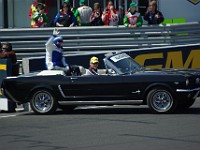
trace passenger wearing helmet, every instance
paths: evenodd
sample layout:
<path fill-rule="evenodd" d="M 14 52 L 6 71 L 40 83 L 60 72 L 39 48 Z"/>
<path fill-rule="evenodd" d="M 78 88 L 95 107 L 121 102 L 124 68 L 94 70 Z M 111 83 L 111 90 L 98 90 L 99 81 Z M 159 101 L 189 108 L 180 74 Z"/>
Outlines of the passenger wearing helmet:
<path fill-rule="evenodd" d="M 84 75 L 99 75 L 98 72 L 98 67 L 99 61 L 97 57 L 93 56 L 90 60 L 90 65 L 89 69 L 86 70 L 86 74 Z"/>
<path fill-rule="evenodd" d="M 66 73 L 70 71 L 69 66 L 66 62 L 65 57 L 63 55 L 63 46 L 62 48 L 63 38 L 60 36 L 58 36 L 59 32 L 57 29 L 54 29 L 53 34 L 46 43 L 45 45 L 46 47 L 46 66 L 48 70 L 62 70 L 66 72 Z"/>

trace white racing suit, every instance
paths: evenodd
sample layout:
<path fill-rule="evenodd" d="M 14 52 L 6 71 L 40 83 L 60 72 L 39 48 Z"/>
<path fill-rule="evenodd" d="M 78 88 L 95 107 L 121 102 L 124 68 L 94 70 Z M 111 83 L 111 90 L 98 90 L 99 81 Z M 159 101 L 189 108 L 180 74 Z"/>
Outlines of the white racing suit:
<path fill-rule="evenodd" d="M 63 47 L 61 46 L 57 46 L 57 45 L 53 43 L 53 40 L 57 37 L 53 35 L 53 36 L 50 37 L 48 41 L 47 41 L 45 45 L 46 47 L 46 61 L 45 59 L 46 66 L 48 70 L 62 70 L 66 72 L 70 71 L 69 70 L 69 65 L 66 63 L 65 58 L 63 55 Z"/>

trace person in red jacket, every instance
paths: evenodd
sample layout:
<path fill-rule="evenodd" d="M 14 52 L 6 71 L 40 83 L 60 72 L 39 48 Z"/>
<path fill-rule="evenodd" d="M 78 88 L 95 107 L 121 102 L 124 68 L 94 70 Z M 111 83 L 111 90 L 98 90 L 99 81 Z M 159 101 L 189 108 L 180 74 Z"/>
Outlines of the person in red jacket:
<path fill-rule="evenodd" d="M 103 12 L 102 16 L 102 20 L 105 26 L 117 26 L 118 24 L 119 19 L 118 14 L 118 12 L 115 8 L 113 4 L 113 1 L 112 0 L 108 0 L 108 4 Z"/>
<path fill-rule="evenodd" d="M 34 23 L 33 18 L 32 18 L 34 13 L 37 13 L 38 9 L 37 11 L 37 5 L 40 3 L 44 4 L 44 14 L 47 15 L 48 14 L 47 7 L 44 1 L 45 0 L 34 0 L 34 2 L 30 7 L 28 15 L 31 20 L 31 27 Z"/>
<path fill-rule="evenodd" d="M 33 13 L 32 18 L 32 22 L 31 27 L 34 28 L 38 28 L 47 27 L 48 22 L 48 18 L 46 14 L 44 12 L 44 4 L 42 3 L 38 3 L 37 7 L 36 5 L 37 11 L 38 12 Z"/>

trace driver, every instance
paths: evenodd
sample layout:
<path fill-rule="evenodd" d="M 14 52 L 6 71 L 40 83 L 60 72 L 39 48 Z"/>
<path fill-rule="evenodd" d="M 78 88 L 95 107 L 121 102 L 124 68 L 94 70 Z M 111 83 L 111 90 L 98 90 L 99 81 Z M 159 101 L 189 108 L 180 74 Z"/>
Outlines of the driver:
<path fill-rule="evenodd" d="M 89 69 L 86 70 L 86 74 L 84 75 L 100 75 L 98 73 L 98 69 L 99 61 L 97 57 L 93 56 L 90 60 L 90 65 Z"/>
<path fill-rule="evenodd" d="M 69 65 L 67 64 L 64 56 L 63 55 L 63 46 L 62 48 L 63 38 L 60 36 L 58 36 L 59 32 L 57 29 L 54 29 L 53 34 L 46 43 L 45 45 L 46 47 L 46 66 L 48 70 L 62 70 L 66 73 L 69 73 L 70 69 Z"/>

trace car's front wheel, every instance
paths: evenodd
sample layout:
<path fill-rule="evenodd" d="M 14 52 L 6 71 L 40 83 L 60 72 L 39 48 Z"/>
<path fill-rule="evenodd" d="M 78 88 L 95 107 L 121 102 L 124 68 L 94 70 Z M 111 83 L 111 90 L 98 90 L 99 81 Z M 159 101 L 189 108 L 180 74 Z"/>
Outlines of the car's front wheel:
<path fill-rule="evenodd" d="M 167 90 L 162 88 L 155 88 L 153 89 L 148 93 L 147 98 L 147 103 L 150 109 L 155 113 L 171 113 L 175 111 L 177 105 L 177 101 L 173 98 L 172 94 Z"/>
<path fill-rule="evenodd" d="M 34 112 L 38 114 L 51 114 L 55 112 L 57 108 L 58 105 L 56 100 L 55 99 L 53 95 L 50 91 L 46 90 L 39 90 L 35 92 L 34 92 L 33 96 L 30 102 L 31 107 Z"/>

